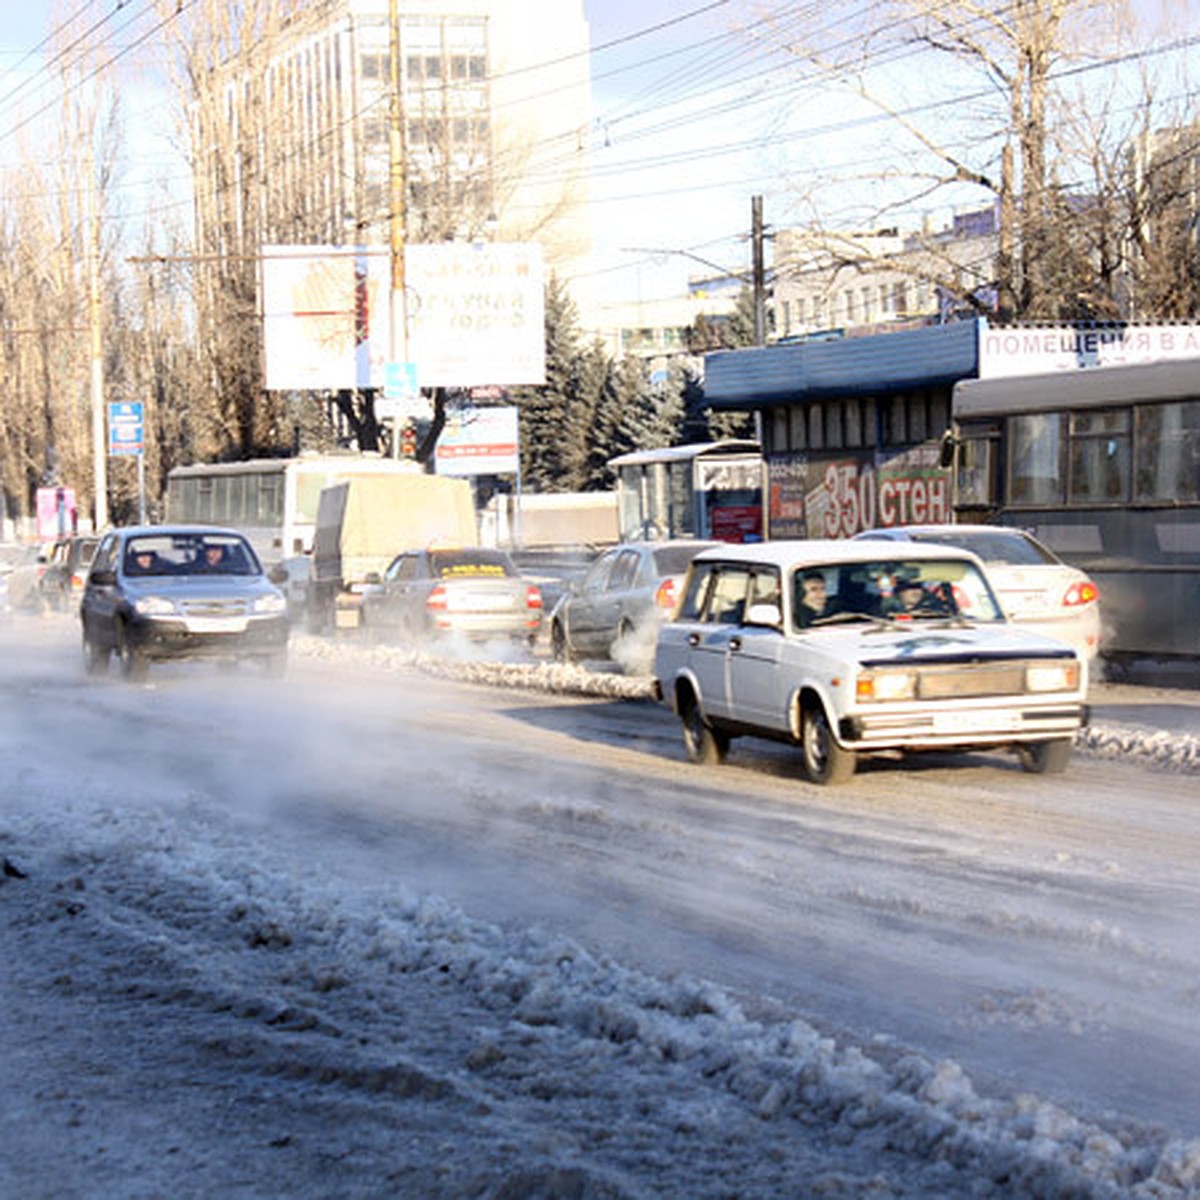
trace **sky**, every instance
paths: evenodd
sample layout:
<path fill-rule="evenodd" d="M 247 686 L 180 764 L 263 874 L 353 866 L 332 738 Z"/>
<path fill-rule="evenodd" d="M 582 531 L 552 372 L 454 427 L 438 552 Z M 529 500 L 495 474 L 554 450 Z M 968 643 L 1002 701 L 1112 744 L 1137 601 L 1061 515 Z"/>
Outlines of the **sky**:
<path fill-rule="evenodd" d="M 778 0 L 766 5 L 744 0 L 582 0 L 592 44 L 593 116 L 590 139 L 596 256 L 591 287 L 603 296 L 653 300 L 684 295 L 690 276 L 750 271 L 751 202 L 761 195 L 767 232 L 816 220 L 859 229 L 897 223 L 947 225 L 955 211 L 989 201 L 981 188 L 928 191 L 930 161 L 915 138 L 906 136 L 837 80 L 800 62 L 788 49 L 801 35 L 820 36 L 844 54 L 863 45 L 855 23 L 858 4 L 823 9 Z M 971 167 L 993 170 L 995 147 L 974 145 L 983 101 L 978 75 L 955 76 L 949 63 L 909 48 L 889 53 L 885 66 L 872 70 L 872 85 L 891 105 L 908 108 Z M 0 119 L 25 55 L 47 34 L 55 7 L 35 3 L 8 7 L 0 38 Z M 1200 0 L 1134 0 L 1133 8 L 1152 30 L 1168 11 L 1180 22 L 1175 31 L 1193 32 Z M 151 92 L 133 87 L 122 96 L 125 119 L 139 138 L 149 139 L 159 105 Z M 1130 64 L 1165 80 L 1179 64 L 1156 57 Z M 70 0 L 65 9 L 108 14 L 108 0 Z M 164 144 L 146 140 L 139 151 L 148 167 L 164 155 Z M 0 139 L 0 162 L 12 145 L 11 131 Z M 127 5 L 132 20 L 151 0 Z M 899 217 L 882 202 L 905 200 Z"/>
<path fill-rule="evenodd" d="M 1120 997 L 1130 997 L 1166 1044 L 1192 1045 L 1195 958 L 1187 917 L 1140 910 L 1176 893 L 1185 910 L 1195 888 L 1146 878 L 1150 857 L 1123 843 L 1063 855 L 1062 822 L 1077 802 L 1106 828 L 1123 799 L 1056 783 L 1029 829 L 992 831 L 1000 846 L 966 862 L 929 810 L 888 824 L 883 788 L 872 828 L 855 835 L 851 816 L 822 829 L 806 795 L 806 816 L 770 802 L 737 812 L 687 786 L 695 770 L 666 763 L 680 781 L 630 790 L 638 775 L 629 750 L 608 747 L 611 774 L 575 793 L 555 768 L 567 712 L 537 689 L 580 700 L 645 695 L 645 681 L 592 675 L 577 668 L 469 665 L 475 682 L 529 690 L 500 694 L 500 714 L 447 709 L 433 679 L 413 677 L 410 657 L 303 638 L 292 648 L 295 672 L 284 686 L 194 665 L 166 668 L 144 686 L 85 681 L 70 616 L 0 623 L 0 1195 L 137 1197 L 374 1196 L 642 1199 L 824 1195 L 889 1199 L 1187 1200 L 1200 1190 L 1195 1105 L 1159 1096 L 1178 1121 L 1092 1115 L 1022 1085 L 996 1092 L 952 1054 L 932 1055 L 870 1025 L 871 992 L 851 985 L 851 962 L 825 1000 L 840 1014 L 835 1029 L 784 1001 L 759 1004 L 639 937 L 639 963 L 613 949 L 622 939 L 573 934 L 565 905 L 538 870 L 541 853 L 557 853 L 580 881 L 602 877 L 595 918 L 610 913 L 628 941 L 645 906 L 668 926 L 679 910 L 685 871 L 710 863 L 705 892 L 715 888 L 736 915 L 730 885 L 788 871 L 789 824 L 804 830 L 819 875 L 805 920 L 830 914 L 857 962 L 890 958 L 865 930 L 912 945 L 911 926 L 939 927 L 930 902 L 961 919 L 1008 859 L 1023 891 L 978 915 L 973 936 L 949 936 L 921 970 L 931 1002 L 925 1015 L 952 1028 L 949 989 L 937 990 L 955 969 L 976 975 L 996 947 L 995 1002 L 956 1043 L 1003 1060 L 1020 1044 L 1065 1056 L 1074 1077 L 1097 1081 L 1124 1056 L 1127 1077 L 1152 1078 L 1154 1036 L 1138 1038 L 1118 1021 Z M 1103 723 L 1081 735 L 1093 761 L 1162 762 L 1166 734 Z M 530 716 L 547 760 L 518 773 L 497 770 L 524 742 L 485 747 Z M 350 730 L 417 730 L 397 754 L 346 754 Z M 925 867 L 907 883 L 882 847 L 892 837 L 924 844 Z M 616 850 L 630 860 L 664 846 L 650 897 L 638 896 Z M 817 989 L 819 938 L 801 931 L 802 991 Z M 514 918 L 513 895 L 544 879 L 538 895 L 524 898 L 529 911 L 561 903 L 558 920 Z M 1060 986 L 1021 986 L 1042 953 L 1062 963 Z M 728 975 L 773 931 L 760 925 L 739 949 L 721 945 Z M 1200 740 L 1177 734 L 1166 752 L 1194 773 Z M 1105 902 L 1126 891 L 1132 928 L 1111 928 Z M 1186 775 L 1158 816 L 1183 813 Z M 586 740 L 573 743 L 585 780 L 590 756 Z M 983 766 L 980 804 L 998 801 Z M 853 925 L 854 896 L 869 915 L 861 931 Z M 113 753 L 114 730 L 136 753 Z"/>

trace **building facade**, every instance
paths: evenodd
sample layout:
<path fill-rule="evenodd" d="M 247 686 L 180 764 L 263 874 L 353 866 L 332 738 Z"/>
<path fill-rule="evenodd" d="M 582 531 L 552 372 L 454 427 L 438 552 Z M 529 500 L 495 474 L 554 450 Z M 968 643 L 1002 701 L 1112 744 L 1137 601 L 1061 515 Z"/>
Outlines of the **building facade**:
<path fill-rule="evenodd" d="M 894 229 L 845 233 L 791 229 L 779 230 L 774 239 L 773 329 L 778 338 L 863 332 L 902 322 L 921 323 L 938 322 L 994 306 L 998 225 L 996 209 L 989 208 L 956 215 L 946 228 L 903 234 Z"/>
<path fill-rule="evenodd" d="M 580 0 L 394 0 L 398 12 L 399 106 L 393 109 L 389 0 L 283 0 L 252 42 L 214 56 L 219 63 L 203 81 L 193 120 L 199 242 L 207 254 L 245 253 L 247 240 L 280 244 L 388 244 L 397 217 L 406 241 L 489 240 L 540 243 L 550 268 L 571 273 L 590 251 L 587 178 L 589 99 L 588 32 Z M 393 214 L 394 161 L 403 162 L 403 213 Z"/>

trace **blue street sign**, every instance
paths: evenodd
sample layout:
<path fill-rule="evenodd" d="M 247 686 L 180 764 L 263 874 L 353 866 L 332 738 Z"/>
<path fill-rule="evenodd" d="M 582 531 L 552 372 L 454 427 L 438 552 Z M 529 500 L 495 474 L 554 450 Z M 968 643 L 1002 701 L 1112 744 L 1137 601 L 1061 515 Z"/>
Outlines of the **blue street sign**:
<path fill-rule="evenodd" d="M 142 455 L 144 450 L 143 406 L 141 402 L 120 402 L 108 404 L 109 455 Z"/>

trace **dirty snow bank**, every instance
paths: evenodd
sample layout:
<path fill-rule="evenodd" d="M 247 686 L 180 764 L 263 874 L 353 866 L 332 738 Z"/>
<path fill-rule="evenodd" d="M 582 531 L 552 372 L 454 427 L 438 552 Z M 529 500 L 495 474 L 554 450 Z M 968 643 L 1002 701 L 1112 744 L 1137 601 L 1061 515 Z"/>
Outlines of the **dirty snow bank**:
<path fill-rule="evenodd" d="M 415 669 L 435 677 L 486 685 L 543 691 L 551 694 L 589 696 L 614 699 L 651 699 L 652 695 L 650 678 L 589 670 L 583 666 L 531 661 L 492 661 L 463 655 L 441 656 L 385 647 L 367 647 L 312 638 L 293 638 L 293 647 L 305 656 L 343 663 L 350 661 L 381 669 Z M 1112 724 L 1101 721 L 1081 730 L 1076 736 L 1076 750 L 1096 757 L 1127 761 L 1134 759 L 1159 769 L 1187 773 L 1200 773 L 1200 736 Z"/>
<path fill-rule="evenodd" d="M 440 899 L 414 897 L 399 886 L 366 893 L 254 840 L 203 810 L 161 812 L 64 807 L 0 823 L 0 847 L 21 847 L 26 877 L 0 880 L 8 950 L 26 978 L 33 963 L 59 996 L 99 1000 L 113 1019 L 112 1063 L 90 1066 L 93 1076 L 115 1071 L 117 1061 L 183 1054 L 189 1091 L 227 1090 L 230 1069 L 271 1097 L 251 1126 L 280 1194 L 299 1194 L 296 1179 L 317 1169 L 297 1162 L 307 1146 L 351 1129 L 355 1154 L 336 1165 L 336 1194 L 365 1196 L 362 1171 L 400 1171 L 402 1195 L 611 1199 L 645 1196 L 1085 1197 L 1168 1200 L 1200 1194 L 1200 1142 L 1179 1142 L 1143 1128 L 1102 1128 L 1028 1094 L 1006 1102 L 980 1097 L 959 1065 L 881 1046 L 840 1045 L 800 1019 L 755 1022 L 721 989 L 690 978 L 651 978 L 538 928 L 510 931 L 468 917 Z M 145 1195 L 174 1178 L 173 1194 L 273 1194 L 256 1164 L 256 1189 L 231 1189 L 208 1160 L 181 1192 L 186 1149 L 140 1174 L 139 1192 L 107 1182 L 128 1149 L 110 1140 L 79 1195 Z M 9 1094 L 8 1118 L 40 1098 Z M 127 1006 L 141 1027 L 132 1036 L 116 1019 Z"/>

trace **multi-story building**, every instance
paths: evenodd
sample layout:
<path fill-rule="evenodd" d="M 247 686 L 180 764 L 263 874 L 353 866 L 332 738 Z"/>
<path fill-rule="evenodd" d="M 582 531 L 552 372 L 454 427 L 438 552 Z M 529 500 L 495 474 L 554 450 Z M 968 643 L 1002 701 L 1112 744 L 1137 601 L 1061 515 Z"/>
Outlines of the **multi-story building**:
<path fill-rule="evenodd" d="M 393 133 L 398 134 L 404 181 L 403 234 L 407 241 L 484 240 L 540 242 L 549 267 L 571 275 L 590 249 L 587 182 L 589 100 L 588 29 L 578 0 L 282 0 L 253 43 L 219 54 L 220 64 L 202 84 L 195 110 L 196 198 L 201 245 L 208 254 L 245 253 L 247 239 L 266 243 L 387 244 L 392 233 Z M 393 109 L 390 10 L 398 12 L 399 108 Z"/>
<path fill-rule="evenodd" d="M 837 332 L 863 331 L 904 322 L 942 320 L 993 301 L 998 230 L 994 208 L 957 215 L 947 228 L 904 234 L 895 229 L 861 233 L 782 229 L 775 234 L 773 304 L 775 336 L 782 338 Z"/>

